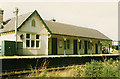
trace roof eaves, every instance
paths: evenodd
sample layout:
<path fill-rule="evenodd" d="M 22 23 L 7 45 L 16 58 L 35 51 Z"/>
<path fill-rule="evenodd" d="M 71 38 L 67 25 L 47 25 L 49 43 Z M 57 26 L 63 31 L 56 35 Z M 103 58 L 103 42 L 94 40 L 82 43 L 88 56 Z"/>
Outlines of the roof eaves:
<path fill-rule="evenodd" d="M 16 30 L 10 30 L 12 31 L 8 31 L 0 32 L 0 34 L 5 33 L 12 32 Z"/>
<path fill-rule="evenodd" d="M 90 39 L 94 39 L 101 40 L 112 41 L 111 39 L 105 39 L 93 38 L 89 37 L 77 36 L 70 35 L 60 34 L 52 33 L 52 35 L 56 35 L 65 36 L 77 37 Z"/>
<path fill-rule="evenodd" d="M 51 35 L 52 33 L 51 31 L 46 24 L 37 11 L 36 9 L 35 11 L 37 14 L 40 20 L 41 20 L 45 27 L 48 31 Z"/>

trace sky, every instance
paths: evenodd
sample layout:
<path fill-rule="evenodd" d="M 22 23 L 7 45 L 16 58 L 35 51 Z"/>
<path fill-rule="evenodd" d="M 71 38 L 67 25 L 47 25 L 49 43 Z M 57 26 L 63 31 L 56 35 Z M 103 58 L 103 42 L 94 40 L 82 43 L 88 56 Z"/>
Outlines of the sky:
<path fill-rule="evenodd" d="M 68 0 L 60 0 L 62 1 L 54 0 L 50 1 L 46 0 L 44 2 L 41 0 L 38 1 L 34 0 L 30 0 L 29 2 L 25 0 L 16 0 L 18 1 L 9 0 L 9 3 L 8 0 L 1 0 L 0 5 L 0 9 L 1 7 L 4 11 L 4 20 L 8 20 L 7 19 L 15 16 L 16 15 L 12 12 L 16 9 L 14 8 L 17 7 L 19 8 L 19 15 L 24 14 L 30 12 L 34 12 L 32 11 L 37 10 L 43 19 L 48 20 L 52 19 L 50 18 L 55 18 L 57 22 L 59 22 L 67 24 L 76 25 L 76 26 L 92 28 L 97 30 L 104 34 L 113 40 L 118 40 L 118 4 L 117 0 L 103 0 L 105 1 L 99 0 L 74 0 L 76 1 L 69 0 L 69 3 Z"/>

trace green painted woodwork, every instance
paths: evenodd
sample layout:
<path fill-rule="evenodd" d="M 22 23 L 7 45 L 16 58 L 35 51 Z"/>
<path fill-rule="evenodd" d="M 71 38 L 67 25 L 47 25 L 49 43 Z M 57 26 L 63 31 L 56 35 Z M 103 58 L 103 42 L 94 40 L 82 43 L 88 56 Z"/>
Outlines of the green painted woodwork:
<path fill-rule="evenodd" d="M 2 56 L 11 56 L 15 55 L 15 51 L 16 47 L 15 49 L 16 45 L 15 47 L 15 41 L 2 41 L 2 52 L 1 50 Z"/>

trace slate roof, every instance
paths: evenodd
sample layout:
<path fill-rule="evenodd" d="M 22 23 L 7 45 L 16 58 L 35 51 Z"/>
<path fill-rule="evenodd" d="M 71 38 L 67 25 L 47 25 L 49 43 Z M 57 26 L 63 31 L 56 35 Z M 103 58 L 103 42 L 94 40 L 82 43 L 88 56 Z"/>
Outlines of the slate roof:
<path fill-rule="evenodd" d="M 79 27 L 74 25 L 72 25 L 61 23 L 50 21 L 45 20 L 43 21 L 42 21 L 52 33 L 52 34 L 63 35 L 74 36 L 86 38 L 100 39 L 105 40 L 112 40 L 100 32 L 94 29 L 87 28 L 83 27 Z M 15 22 L 15 18 L 11 18 L 11 19 L 5 26 L 3 30 L 0 31 L 3 32 L 13 31 L 16 29 L 14 28 Z M 33 12 L 32 12 L 18 16 L 18 29 L 25 21 L 26 23 L 26 21 L 34 12 L 35 14 L 35 11 Z M 40 15 L 37 13 L 37 12 L 36 10 L 37 15 L 38 14 L 41 19 Z"/>

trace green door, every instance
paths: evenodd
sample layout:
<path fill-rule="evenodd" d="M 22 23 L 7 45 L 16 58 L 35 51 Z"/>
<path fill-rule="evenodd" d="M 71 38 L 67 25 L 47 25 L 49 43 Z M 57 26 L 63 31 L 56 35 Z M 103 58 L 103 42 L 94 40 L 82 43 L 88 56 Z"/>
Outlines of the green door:
<path fill-rule="evenodd" d="M 87 54 L 87 41 L 85 39 L 84 44 L 85 47 L 84 48 L 84 53 Z"/>
<path fill-rule="evenodd" d="M 57 55 L 57 38 L 52 38 L 52 55 Z"/>
<path fill-rule="evenodd" d="M 95 44 L 96 55 L 97 53 L 98 55 L 98 44 Z"/>
<path fill-rule="evenodd" d="M 74 44 L 73 47 L 73 51 L 76 56 L 77 52 L 77 40 L 74 40 L 73 43 Z"/>
<path fill-rule="evenodd" d="M 15 50 L 15 41 L 2 41 L 2 55 L 5 56 L 13 56 L 14 55 L 16 51 Z"/>

